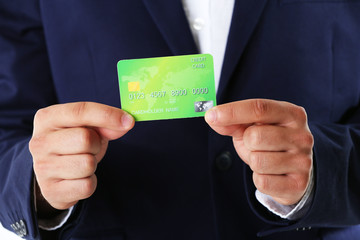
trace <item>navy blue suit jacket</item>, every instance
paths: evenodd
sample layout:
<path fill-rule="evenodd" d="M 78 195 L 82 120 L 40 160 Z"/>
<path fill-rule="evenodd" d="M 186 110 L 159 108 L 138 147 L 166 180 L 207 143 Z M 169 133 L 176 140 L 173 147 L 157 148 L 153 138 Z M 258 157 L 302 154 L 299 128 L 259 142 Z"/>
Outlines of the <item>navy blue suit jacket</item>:
<path fill-rule="evenodd" d="M 308 113 L 309 125 L 314 136 L 315 192 L 310 210 L 298 221 L 283 220 L 270 213 L 256 201 L 250 170 L 235 153 L 231 138 L 219 135 L 209 128 L 203 118 L 140 122 L 124 137 L 110 143 L 107 154 L 97 169 L 98 187 L 94 195 L 78 204 L 69 222 L 55 233 L 62 239 L 180 239 L 242 239 L 251 240 L 260 235 L 266 240 L 299 239 L 351 240 L 360 238 L 360 114 L 359 110 L 360 86 L 360 1 L 342 0 L 236 0 L 218 95 L 218 104 L 250 98 L 265 98 L 288 101 L 304 107 Z M 33 204 L 32 182 L 33 178 L 32 159 L 27 146 L 32 132 L 32 119 L 38 109 L 54 104 L 78 101 L 92 101 L 120 107 L 116 68 L 117 61 L 123 59 L 189 54 L 197 52 L 180 0 L 67 0 L 0 0 L 0 222 L 11 231 L 11 225 L 22 220 L 26 226 L 26 239 L 40 239 Z"/>

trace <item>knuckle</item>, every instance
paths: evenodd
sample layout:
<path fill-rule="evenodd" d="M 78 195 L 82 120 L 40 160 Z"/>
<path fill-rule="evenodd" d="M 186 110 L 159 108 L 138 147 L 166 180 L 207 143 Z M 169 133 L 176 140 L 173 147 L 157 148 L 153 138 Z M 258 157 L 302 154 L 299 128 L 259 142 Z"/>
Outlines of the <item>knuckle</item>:
<path fill-rule="evenodd" d="M 302 141 L 305 145 L 310 147 L 311 150 L 314 144 L 314 140 L 313 135 L 309 132 L 307 132 L 303 135 L 302 140 Z"/>
<path fill-rule="evenodd" d="M 104 122 L 107 122 L 119 127 L 120 128 L 122 127 L 121 118 L 122 117 L 117 116 L 116 111 L 113 110 L 115 109 L 108 107 L 104 108 L 102 111 L 101 117 L 102 116 Z"/>
<path fill-rule="evenodd" d="M 75 191 L 68 191 L 71 189 L 67 189 L 64 193 L 63 191 L 59 185 L 58 186 L 59 182 L 48 180 L 44 180 L 46 181 L 38 181 L 39 191 L 40 189 L 41 194 L 41 198 L 45 199 L 51 206 L 55 208 L 60 210 L 65 209 L 67 209 L 76 204 L 77 200 L 73 202 L 74 194 L 75 196 Z M 39 180 L 41 179 L 36 179 Z"/>
<path fill-rule="evenodd" d="M 303 166 L 301 167 L 306 170 L 307 173 L 310 172 L 313 163 L 312 162 L 312 157 L 309 155 L 305 155 L 301 157 L 299 162 L 298 163 L 299 166 Z"/>
<path fill-rule="evenodd" d="M 34 120 L 34 125 L 38 125 L 39 124 L 45 120 L 47 119 L 49 113 L 49 109 L 47 108 L 43 108 L 36 111 L 38 112 L 35 113 Z"/>
<path fill-rule="evenodd" d="M 107 107 L 108 108 L 105 108 L 101 111 L 103 111 L 102 113 L 102 117 L 103 115 L 104 120 L 107 120 L 105 121 L 112 119 L 113 113 L 114 113 L 112 109 Z"/>
<path fill-rule="evenodd" d="M 236 119 L 238 118 L 237 109 L 236 107 L 231 107 L 233 108 L 228 108 L 227 111 L 228 111 L 228 115 L 229 119 L 234 120 L 232 119 Z M 218 119 L 217 120 L 218 122 Z"/>
<path fill-rule="evenodd" d="M 34 171 L 37 177 L 41 177 L 45 175 L 49 170 L 49 165 L 47 161 L 44 161 L 34 160 L 33 165 Z"/>
<path fill-rule="evenodd" d="M 296 173 L 306 174 L 310 173 L 312 166 L 312 157 L 308 155 L 304 154 L 299 154 L 291 158 L 291 163 L 294 167 L 294 169 L 298 172 Z"/>
<path fill-rule="evenodd" d="M 262 135 L 260 128 L 259 128 L 255 126 L 251 126 L 253 127 L 249 127 L 245 132 L 244 138 L 245 142 L 247 142 L 249 148 L 252 149 L 253 149 L 260 145 L 262 141 L 263 136 Z"/>
<path fill-rule="evenodd" d="M 253 108 L 252 108 L 254 112 L 254 115 L 257 120 L 261 120 L 268 110 L 268 105 L 266 101 L 262 99 L 256 99 L 253 104 Z"/>
<path fill-rule="evenodd" d="M 44 137 L 38 136 L 34 136 L 30 139 L 29 144 L 29 149 L 31 153 L 32 154 L 34 155 L 38 150 L 39 149 L 43 148 L 44 144 Z"/>
<path fill-rule="evenodd" d="M 83 199 L 84 198 L 89 198 L 95 191 L 97 183 L 95 175 L 91 175 L 93 176 L 87 178 L 83 180 L 82 185 L 81 183 L 80 193 Z"/>
<path fill-rule="evenodd" d="M 304 192 L 307 187 L 308 183 L 308 178 L 304 176 L 299 176 L 294 179 L 294 190 L 297 192 Z"/>
<path fill-rule="evenodd" d="M 253 171 L 259 173 L 263 173 L 264 165 L 263 167 L 263 162 L 261 157 L 260 154 L 253 152 L 252 154 L 251 152 L 250 159 L 250 166 Z"/>
<path fill-rule="evenodd" d="M 41 195 L 47 200 L 55 199 L 58 195 L 56 191 L 57 188 L 53 186 L 53 184 L 49 181 L 42 181 L 44 182 L 39 182 L 40 192 L 41 190 Z"/>
<path fill-rule="evenodd" d="M 92 145 L 93 138 L 93 134 L 92 133 L 89 129 L 85 128 L 79 128 L 78 131 L 78 136 L 81 146 L 82 146 L 87 149 L 88 148 Z"/>
<path fill-rule="evenodd" d="M 305 123 L 307 122 L 307 114 L 305 108 L 304 108 L 300 106 L 295 106 L 296 107 L 292 108 L 292 111 L 295 118 L 298 122 Z"/>
<path fill-rule="evenodd" d="M 75 117 L 76 118 L 80 118 L 81 120 L 81 118 L 84 114 L 85 110 L 86 111 L 88 103 L 86 102 L 79 102 L 75 103 L 72 109 L 72 112 Z"/>
<path fill-rule="evenodd" d="M 96 171 L 96 167 L 97 165 L 95 159 L 93 155 L 87 154 L 88 155 L 84 155 L 84 158 L 82 162 L 82 168 L 86 175 L 92 176 L 91 175 Z"/>
<path fill-rule="evenodd" d="M 313 135 L 309 132 L 311 131 L 303 131 L 299 133 L 298 133 L 295 139 L 296 142 L 298 146 L 299 150 L 301 150 L 307 153 L 313 152 L 312 151 L 312 149 L 314 145 L 314 140 Z"/>
<path fill-rule="evenodd" d="M 269 185 L 268 178 L 264 176 L 256 174 L 253 174 L 254 178 L 253 180 L 255 185 L 258 190 L 264 193 L 268 191 L 269 189 Z"/>

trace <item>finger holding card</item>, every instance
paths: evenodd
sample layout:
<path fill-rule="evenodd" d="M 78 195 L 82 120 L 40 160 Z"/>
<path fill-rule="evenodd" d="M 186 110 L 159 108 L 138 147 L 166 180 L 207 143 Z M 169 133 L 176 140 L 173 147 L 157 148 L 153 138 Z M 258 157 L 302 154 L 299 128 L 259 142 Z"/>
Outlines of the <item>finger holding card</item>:
<path fill-rule="evenodd" d="M 130 115 L 117 108 L 93 102 L 74 102 L 54 105 L 41 109 L 35 114 L 33 135 L 29 143 L 29 147 L 32 157 L 35 176 L 36 205 L 38 214 L 46 216 L 53 214 L 58 214 L 57 210 L 63 210 L 75 205 L 78 201 L 90 197 L 94 192 L 97 186 L 97 178 L 95 173 L 98 165 L 105 155 L 107 150 L 109 141 L 120 138 L 134 127 L 134 120 Z"/>
<path fill-rule="evenodd" d="M 312 159 L 313 137 L 308 127 L 306 113 L 303 108 L 290 103 L 271 100 L 257 99 L 250 99 L 217 106 L 207 112 L 205 118 L 208 124 L 218 133 L 224 135 L 232 136 L 235 148 L 242 159 L 253 171 L 253 181 L 258 190 L 273 197 L 277 201 L 282 204 L 289 205 L 297 203 L 303 195 L 309 183 L 310 174 L 312 166 Z"/>

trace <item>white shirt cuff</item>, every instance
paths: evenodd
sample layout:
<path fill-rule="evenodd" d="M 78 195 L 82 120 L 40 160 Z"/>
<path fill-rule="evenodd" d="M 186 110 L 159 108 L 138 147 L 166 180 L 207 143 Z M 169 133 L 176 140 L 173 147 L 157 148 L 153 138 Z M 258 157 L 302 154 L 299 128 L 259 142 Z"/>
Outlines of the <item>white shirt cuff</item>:
<path fill-rule="evenodd" d="M 314 191 L 314 182 L 313 169 L 311 172 L 310 181 L 305 193 L 301 200 L 297 204 L 291 205 L 283 205 L 278 203 L 270 196 L 262 193 L 258 190 L 256 190 L 255 195 L 258 201 L 269 210 L 269 211 L 282 218 L 290 220 L 295 220 L 299 219 L 305 215 L 307 211 L 310 207 L 313 197 Z"/>

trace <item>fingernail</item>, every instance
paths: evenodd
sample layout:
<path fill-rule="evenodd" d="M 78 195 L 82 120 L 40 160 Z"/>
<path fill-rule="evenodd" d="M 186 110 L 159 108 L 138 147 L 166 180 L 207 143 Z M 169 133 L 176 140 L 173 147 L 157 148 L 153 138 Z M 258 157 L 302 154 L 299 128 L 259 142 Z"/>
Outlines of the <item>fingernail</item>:
<path fill-rule="evenodd" d="M 215 109 L 211 109 L 207 112 L 206 112 L 205 116 L 205 120 L 208 122 L 212 123 L 215 122 L 217 118 L 217 114 Z"/>
<path fill-rule="evenodd" d="M 126 113 L 124 113 L 121 119 L 122 126 L 126 129 L 132 128 L 131 127 L 133 124 L 134 120 L 132 116 Z"/>

